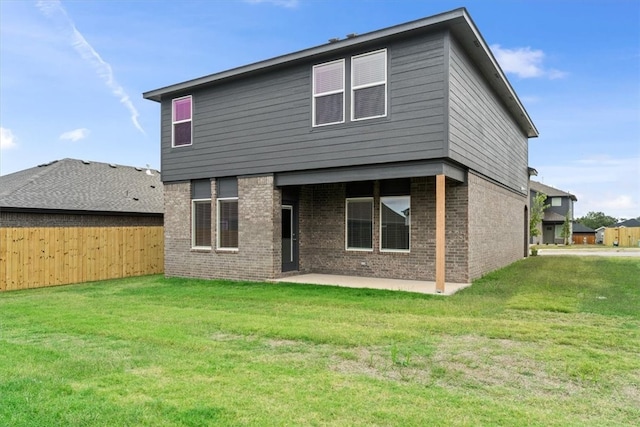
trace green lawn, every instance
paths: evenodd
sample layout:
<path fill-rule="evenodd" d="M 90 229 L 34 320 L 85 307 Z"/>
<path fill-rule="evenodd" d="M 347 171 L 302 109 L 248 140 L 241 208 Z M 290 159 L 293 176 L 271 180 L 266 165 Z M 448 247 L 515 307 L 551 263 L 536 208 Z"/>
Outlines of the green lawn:
<path fill-rule="evenodd" d="M 382 425 L 415 426 L 436 425 L 474 425 L 607 426 L 636 425 L 640 416 L 640 259 L 560 257 L 531 257 L 475 282 L 473 286 L 451 297 L 319 286 L 170 279 L 154 276 L 0 294 L 0 426 L 15 426 Z"/>

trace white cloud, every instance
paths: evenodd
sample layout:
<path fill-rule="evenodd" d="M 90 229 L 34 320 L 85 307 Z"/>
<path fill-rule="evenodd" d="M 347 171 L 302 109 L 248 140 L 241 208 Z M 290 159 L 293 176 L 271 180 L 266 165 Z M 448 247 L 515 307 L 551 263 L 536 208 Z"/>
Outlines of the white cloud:
<path fill-rule="evenodd" d="M 85 60 L 91 64 L 95 69 L 98 75 L 129 112 L 133 124 L 140 132 L 145 133 L 138 120 L 139 114 L 132 102 L 129 96 L 121 85 L 116 80 L 111 65 L 105 61 L 100 56 L 91 45 L 77 29 L 74 23 L 69 16 L 58 0 L 40 0 L 37 5 L 41 12 L 53 20 L 65 34 L 74 48 L 80 55 Z"/>
<path fill-rule="evenodd" d="M 252 4 L 269 4 L 281 7 L 290 8 L 294 8 L 298 6 L 299 2 L 298 0 L 245 0 L 245 2 Z"/>
<path fill-rule="evenodd" d="M 522 78 L 528 78 L 545 77 L 551 79 L 556 79 L 565 77 L 568 73 L 553 69 L 544 69 L 543 62 L 545 56 L 544 51 L 537 49 L 533 51 L 530 47 L 509 49 L 503 48 L 498 44 L 493 44 L 491 49 L 497 60 L 504 72 L 514 74 Z"/>
<path fill-rule="evenodd" d="M 79 128 L 77 129 L 65 132 L 64 133 L 60 135 L 59 139 L 62 140 L 69 140 L 73 142 L 76 142 L 85 138 L 89 135 L 90 131 L 88 129 L 84 128 Z"/>
<path fill-rule="evenodd" d="M 0 127 L 0 149 L 4 150 L 13 148 L 17 146 L 16 140 L 15 136 L 11 130 L 7 128 Z"/>

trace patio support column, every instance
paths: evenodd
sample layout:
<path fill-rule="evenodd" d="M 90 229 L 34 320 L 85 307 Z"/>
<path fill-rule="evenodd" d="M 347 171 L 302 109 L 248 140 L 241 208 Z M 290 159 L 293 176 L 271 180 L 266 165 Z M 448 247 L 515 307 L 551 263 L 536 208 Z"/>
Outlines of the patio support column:
<path fill-rule="evenodd" d="M 436 293 L 444 293 L 445 289 L 445 252 L 446 248 L 445 239 L 445 175 L 441 174 L 436 176 L 436 236 L 435 259 Z"/>

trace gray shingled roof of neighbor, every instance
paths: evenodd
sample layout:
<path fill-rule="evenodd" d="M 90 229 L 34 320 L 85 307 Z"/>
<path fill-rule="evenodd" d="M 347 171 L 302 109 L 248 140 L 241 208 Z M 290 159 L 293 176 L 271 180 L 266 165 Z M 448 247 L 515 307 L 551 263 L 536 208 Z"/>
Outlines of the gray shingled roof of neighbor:
<path fill-rule="evenodd" d="M 640 227 L 640 221 L 636 219 L 632 218 L 633 219 L 628 219 L 617 223 L 609 227 L 626 227 L 628 228 L 633 227 Z"/>
<path fill-rule="evenodd" d="M 572 229 L 574 233 L 595 233 L 596 231 L 580 223 L 574 223 Z"/>
<path fill-rule="evenodd" d="M 565 216 L 558 213 L 551 211 L 547 210 L 544 212 L 544 216 L 543 221 L 550 222 L 564 222 L 565 218 Z"/>
<path fill-rule="evenodd" d="M 0 210 L 9 211 L 36 211 L 43 210 L 112 213 L 159 214 L 164 213 L 163 188 L 159 171 L 119 165 L 65 158 L 61 160 L 40 165 L 0 177 Z"/>
<path fill-rule="evenodd" d="M 530 183 L 530 189 L 538 193 L 543 193 L 550 197 L 568 197 L 577 202 L 576 196 L 572 194 L 538 182 L 531 180 Z"/>

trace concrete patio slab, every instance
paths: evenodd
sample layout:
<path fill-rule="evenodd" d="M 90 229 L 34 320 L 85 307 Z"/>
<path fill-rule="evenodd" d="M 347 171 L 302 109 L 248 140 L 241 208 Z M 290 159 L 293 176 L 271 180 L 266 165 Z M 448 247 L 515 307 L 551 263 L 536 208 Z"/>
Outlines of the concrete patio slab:
<path fill-rule="evenodd" d="M 319 285 L 327 285 L 343 287 L 402 291 L 438 295 L 451 295 L 458 291 L 471 285 L 470 283 L 445 283 L 445 293 L 437 293 L 435 282 L 429 281 L 402 280 L 396 279 L 375 278 L 339 275 L 317 274 L 302 274 L 274 280 L 275 282 L 284 283 L 295 283 Z"/>

